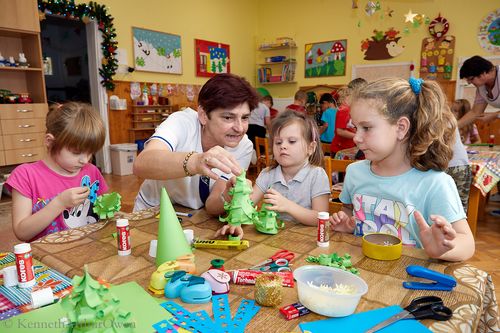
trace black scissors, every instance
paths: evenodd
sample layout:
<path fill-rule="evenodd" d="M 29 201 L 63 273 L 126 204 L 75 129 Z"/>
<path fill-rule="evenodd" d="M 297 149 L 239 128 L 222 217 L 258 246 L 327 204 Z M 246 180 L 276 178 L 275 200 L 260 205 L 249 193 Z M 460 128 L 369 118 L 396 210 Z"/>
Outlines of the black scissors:
<path fill-rule="evenodd" d="M 436 296 L 425 296 L 413 299 L 411 303 L 400 312 L 394 315 L 366 331 L 366 333 L 372 333 L 392 324 L 397 321 L 404 319 L 432 319 L 440 321 L 446 321 L 452 317 L 452 310 L 444 305 L 442 299 Z"/>

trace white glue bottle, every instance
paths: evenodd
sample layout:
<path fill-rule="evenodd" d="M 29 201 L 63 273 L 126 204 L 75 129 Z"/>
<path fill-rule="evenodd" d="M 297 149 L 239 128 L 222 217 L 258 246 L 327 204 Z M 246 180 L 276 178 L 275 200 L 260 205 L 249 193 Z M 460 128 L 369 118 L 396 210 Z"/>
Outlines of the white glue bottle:
<path fill-rule="evenodd" d="M 128 219 L 119 219 L 116 221 L 117 233 L 118 251 L 118 255 L 123 256 L 130 255 L 131 253 L 130 232 Z"/>
<path fill-rule="evenodd" d="M 33 267 L 31 247 L 29 243 L 22 243 L 14 246 L 14 252 L 16 260 L 16 264 L 18 280 L 18 288 L 28 288 L 32 287 L 36 283 L 34 271 Z"/>
<path fill-rule="evenodd" d="M 318 221 L 317 242 L 317 246 L 322 247 L 328 247 L 329 245 L 329 213 L 327 212 L 318 212 Z"/>

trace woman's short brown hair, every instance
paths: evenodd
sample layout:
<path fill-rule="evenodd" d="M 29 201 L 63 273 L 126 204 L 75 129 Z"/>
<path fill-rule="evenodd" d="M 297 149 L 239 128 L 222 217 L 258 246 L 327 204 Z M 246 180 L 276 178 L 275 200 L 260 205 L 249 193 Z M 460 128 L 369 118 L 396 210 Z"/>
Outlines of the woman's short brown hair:
<path fill-rule="evenodd" d="M 218 108 L 227 109 L 231 109 L 246 102 L 251 110 L 255 109 L 258 105 L 259 98 L 257 92 L 244 78 L 231 74 L 217 74 L 206 82 L 201 89 L 198 98 L 198 103 L 209 116 L 210 112 Z"/>

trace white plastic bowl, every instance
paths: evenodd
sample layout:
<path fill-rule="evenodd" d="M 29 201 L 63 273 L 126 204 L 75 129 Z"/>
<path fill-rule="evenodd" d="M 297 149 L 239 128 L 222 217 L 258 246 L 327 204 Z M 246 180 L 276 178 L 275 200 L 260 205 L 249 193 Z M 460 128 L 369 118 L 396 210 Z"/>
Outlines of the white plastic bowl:
<path fill-rule="evenodd" d="M 299 302 L 312 311 L 319 314 L 330 317 L 341 317 L 350 315 L 354 312 L 362 296 L 368 291 L 368 287 L 365 281 L 356 275 L 337 268 L 313 265 L 306 265 L 298 268 L 294 270 L 293 275 L 297 282 Z M 349 295 L 337 294 L 331 291 L 310 287 L 309 282 L 318 287 L 325 285 L 334 288 L 336 284 L 351 285 L 356 289 L 356 293 Z"/>

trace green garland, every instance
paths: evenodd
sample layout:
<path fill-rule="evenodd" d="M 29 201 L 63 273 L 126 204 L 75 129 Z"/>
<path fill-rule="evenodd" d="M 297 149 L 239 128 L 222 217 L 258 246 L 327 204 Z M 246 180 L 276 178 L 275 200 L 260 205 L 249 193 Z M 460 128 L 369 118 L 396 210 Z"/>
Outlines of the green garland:
<path fill-rule="evenodd" d="M 92 1 L 87 4 L 82 3 L 75 6 L 74 0 L 38 0 L 38 8 L 42 20 L 45 13 L 63 16 L 72 19 L 79 18 L 82 22 L 87 23 L 91 20 L 95 19 L 98 24 L 98 28 L 102 33 L 103 40 L 101 44 L 101 49 L 104 57 L 102 62 L 102 66 L 99 70 L 99 73 L 102 78 L 101 83 L 107 90 L 113 90 L 115 86 L 112 78 L 115 74 L 118 67 L 118 62 L 115 57 L 117 48 L 116 31 L 112 23 L 114 18 L 107 13 L 107 9 L 105 5 L 100 5 Z"/>

